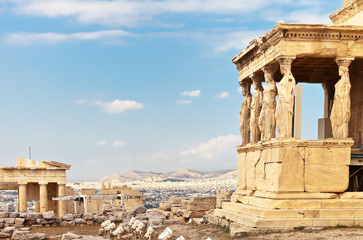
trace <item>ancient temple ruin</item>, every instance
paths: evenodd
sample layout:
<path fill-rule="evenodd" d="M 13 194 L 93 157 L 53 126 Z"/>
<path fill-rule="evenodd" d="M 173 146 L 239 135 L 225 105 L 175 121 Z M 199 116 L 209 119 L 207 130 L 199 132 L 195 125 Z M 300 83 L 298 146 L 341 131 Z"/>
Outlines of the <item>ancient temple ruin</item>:
<path fill-rule="evenodd" d="M 35 212 L 41 212 L 54 211 L 59 216 L 64 216 L 66 213 L 66 206 L 64 201 L 57 202 L 52 200 L 52 197 L 64 196 L 65 192 L 66 178 L 66 170 L 70 169 L 71 165 L 66 164 L 53 161 L 48 162 L 46 161 L 36 161 L 22 158 L 18 158 L 16 167 L 0 167 L 0 190 L 18 190 L 18 211 L 23 212 L 27 211 L 27 201 L 33 200 L 37 201 L 35 207 Z"/>
<path fill-rule="evenodd" d="M 360 185 L 362 181 L 362 164 L 356 161 L 353 167 L 352 154 L 361 152 L 363 127 L 362 120 L 363 106 L 361 90 L 363 90 L 363 0 L 344 0 L 342 8 L 330 16 L 334 25 L 310 24 L 296 24 L 279 21 L 273 29 L 253 42 L 233 59 L 239 73 L 239 80 L 244 98 L 240 112 L 241 120 L 240 128 L 242 137 L 242 145 L 238 147 L 238 188 L 232 197 L 232 202 L 222 203 L 222 209 L 216 209 L 214 213 L 217 223 L 221 224 L 221 219 L 227 220 L 232 233 L 248 227 L 255 228 L 288 228 L 304 226 L 311 227 L 321 227 L 341 225 L 348 226 L 363 226 L 363 193 Z M 321 84 L 325 92 L 324 119 L 326 130 L 322 132 L 324 139 L 314 140 L 300 140 L 294 137 L 294 110 L 295 88 L 297 83 Z M 256 91 L 251 95 L 251 84 Z M 266 83 L 265 89 L 261 85 L 262 81 Z"/>

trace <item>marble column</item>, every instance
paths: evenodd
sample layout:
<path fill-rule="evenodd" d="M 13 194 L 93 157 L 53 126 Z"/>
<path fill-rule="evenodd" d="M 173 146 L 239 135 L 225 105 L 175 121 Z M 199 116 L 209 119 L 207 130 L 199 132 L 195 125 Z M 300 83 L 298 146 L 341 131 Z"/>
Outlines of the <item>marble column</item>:
<path fill-rule="evenodd" d="M 349 66 L 354 59 L 350 57 L 337 57 L 336 62 L 339 67 L 339 73 L 340 79 L 335 85 L 335 89 L 334 100 L 332 109 L 330 117 L 332 128 L 333 138 L 348 138 L 349 128 L 348 126 L 349 124 L 351 113 L 351 107 L 350 94 L 351 86 L 349 74 Z"/>
<path fill-rule="evenodd" d="M 23 212 L 27 211 L 27 184 L 19 184 L 18 197 L 18 210 L 19 212 Z"/>
<path fill-rule="evenodd" d="M 335 83 L 333 82 L 325 82 L 321 84 L 324 90 L 324 118 L 329 118 L 331 113 L 333 102 L 335 91 L 335 86 L 334 88 Z"/>
<path fill-rule="evenodd" d="M 277 59 L 280 65 L 280 70 L 283 76 L 281 80 L 278 85 L 278 97 L 275 115 L 278 137 L 281 138 L 293 138 L 293 122 L 294 110 L 295 90 L 296 82 L 291 71 L 292 62 L 297 57 L 293 56 L 282 56 Z"/>
<path fill-rule="evenodd" d="M 58 203 L 58 212 L 59 216 L 57 217 L 62 217 L 62 216 L 66 215 L 66 213 L 65 202 L 63 200 L 59 200 Z M 65 184 L 58 184 L 58 197 L 61 197 L 65 195 Z"/>
<path fill-rule="evenodd" d="M 43 183 L 39 183 L 39 187 L 40 201 L 40 213 L 47 212 L 48 208 L 48 203 L 47 188 L 47 184 Z"/>
<path fill-rule="evenodd" d="M 250 92 L 250 88 L 251 84 L 245 81 L 242 81 L 241 85 L 242 89 L 242 93 L 245 98 L 242 102 L 241 106 L 240 115 L 240 129 L 242 140 L 242 145 L 246 145 L 246 144 L 250 143 L 250 110 L 251 106 L 252 96 Z"/>
<path fill-rule="evenodd" d="M 249 77 L 252 79 L 252 80 L 255 91 L 254 95 L 252 96 L 251 111 L 250 125 L 251 137 L 251 143 L 256 143 L 261 140 L 261 132 L 258 125 L 259 117 L 261 113 L 262 108 L 263 96 L 263 88 L 262 86 L 263 76 L 258 74 L 255 74 Z"/>
<path fill-rule="evenodd" d="M 276 84 L 274 80 L 274 75 L 277 69 L 277 66 L 266 66 L 261 69 L 264 73 L 265 82 L 268 84 L 264 90 L 263 95 L 262 110 L 259 118 L 258 125 L 261 132 L 261 137 L 264 142 L 272 139 L 270 138 L 275 138 L 276 134 L 275 133 L 276 123 L 275 119 L 276 101 L 277 89 Z"/>

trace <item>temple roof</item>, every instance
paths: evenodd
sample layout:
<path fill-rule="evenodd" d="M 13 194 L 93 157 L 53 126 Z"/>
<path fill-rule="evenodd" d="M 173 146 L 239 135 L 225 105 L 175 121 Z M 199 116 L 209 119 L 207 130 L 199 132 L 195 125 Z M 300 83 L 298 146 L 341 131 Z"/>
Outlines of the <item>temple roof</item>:
<path fill-rule="evenodd" d="M 233 60 L 236 65 L 239 72 L 239 82 L 249 78 L 253 74 L 259 71 L 265 66 L 271 64 L 275 64 L 278 58 L 284 56 L 288 56 L 297 57 L 293 64 L 293 69 L 301 73 L 301 78 L 297 77 L 297 82 L 305 82 L 318 83 L 323 80 L 322 76 L 306 76 L 306 71 L 311 72 L 312 68 L 317 68 L 329 70 L 325 73 L 321 71 L 316 71 L 316 73 L 333 74 L 324 76 L 324 81 L 336 81 L 330 77 L 338 74 L 332 73 L 337 69 L 334 58 L 339 57 L 344 57 L 363 58 L 363 26 L 343 25 L 305 24 L 296 23 L 278 22 L 274 28 L 258 39 L 252 40 L 247 48 L 238 54 Z"/>
<path fill-rule="evenodd" d="M 57 170 L 55 169 L 65 170 L 69 170 L 71 166 L 71 165 L 58 162 L 54 161 L 37 161 L 19 157 L 18 159 L 17 157 L 17 163 L 16 167 L 3 167 L 0 169 L 50 169 Z"/>

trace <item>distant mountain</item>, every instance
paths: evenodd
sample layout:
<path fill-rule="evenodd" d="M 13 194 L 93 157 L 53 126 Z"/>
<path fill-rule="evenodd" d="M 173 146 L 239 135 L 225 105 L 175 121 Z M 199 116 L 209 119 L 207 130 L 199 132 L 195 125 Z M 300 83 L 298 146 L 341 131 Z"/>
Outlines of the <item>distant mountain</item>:
<path fill-rule="evenodd" d="M 119 175 L 115 174 L 102 177 L 98 182 L 108 182 L 117 181 L 124 182 L 137 180 L 158 181 L 162 181 L 168 179 L 197 179 L 208 178 L 231 177 L 237 177 L 237 170 L 228 170 L 206 171 L 199 171 L 188 169 L 179 170 L 179 171 L 163 173 L 147 172 L 132 170 Z"/>
<path fill-rule="evenodd" d="M 151 179 L 158 178 L 161 174 L 162 173 L 146 172 L 139 171 L 133 170 L 132 170 L 119 175 L 117 175 L 117 174 L 105 176 L 100 179 L 99 178 L 99 182 L 110 182 L 114 180 L 116 180 L 122 182 L 138 180 Z"/>

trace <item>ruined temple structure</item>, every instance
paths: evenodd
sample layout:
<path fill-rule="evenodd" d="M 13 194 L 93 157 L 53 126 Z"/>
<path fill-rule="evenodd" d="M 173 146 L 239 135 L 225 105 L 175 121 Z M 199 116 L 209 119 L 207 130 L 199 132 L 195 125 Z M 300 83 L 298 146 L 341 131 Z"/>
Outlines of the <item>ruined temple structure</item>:
<path fill-rule="evenodd" d="M 252 122 L 246 123 L 250 118 L 242 118 L 243 126 L 250 126 L 253 136 L 250 142 L 250 135 L 244 137 L 242 145 L 237 147 L 238 155 L 238 188 L 234 193 L 230 202 L 222 202 L 222 208 L 214 211 L 216 222 L 220 224 L 227 221 L 233 234 L 246 228 L 277 228 L 343 226 L 363 226 L 363 202 L 361 160 L 357 161 L 352 160 L 352 153 L 363 153 L 361 149 L 363 128 L 362 120 L 363 106 L 363 0 L 344 0 L 342 8 L 330 16 L 333 25 L 311 24 L 296 24 L 279 21 L 273 29 L 257 40 L 253 40 L 248 47 L 233 59 L 239 73 L 239 84 L 243 86 L 253 84 L 259 79 L 267 84 L 263 90 L 262 103 L 254 112 L 260 112 L 259 117 L 255 117 Z M 321 84 L 325 92 L 324 113 L 325 127 L 322 139 L 316 140 L 300 140 L 294 137 L 293 129 L 295 88 L 297 83 Z M 251 106 L 242 105 L 241 111 L 250 111 Z M 252 93 L 243 93 L 246 97 Z M 240 131 L 246 135 L 247 130 Z M 260 132 L 255 130 L 258 125 Z"/>
<path fill-rule="evenodd" d="M 64 196 L 66 187 L 66 170 L 70 169 L 71 165 L 61 163 L 53 161 L 48 162 L 46 161 L 36 161 L 22 158 L 18 158 L 16 167 L 0 167 L 0 190 L 18 190 L 18 211 L 21 212 L 27 211 L 27 202 L 32 200 L 37 201 L 35 205 L 35 212 L 41 212 L 54 211 L 58 216 L 62 216 L 66 214 L 66 206 L 64 201 L 57 202 L 52 200 L 52 197 Z"/>

